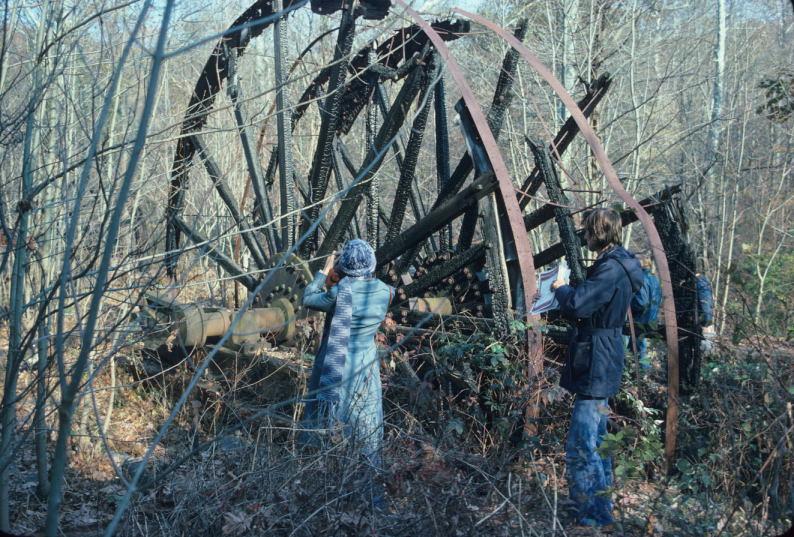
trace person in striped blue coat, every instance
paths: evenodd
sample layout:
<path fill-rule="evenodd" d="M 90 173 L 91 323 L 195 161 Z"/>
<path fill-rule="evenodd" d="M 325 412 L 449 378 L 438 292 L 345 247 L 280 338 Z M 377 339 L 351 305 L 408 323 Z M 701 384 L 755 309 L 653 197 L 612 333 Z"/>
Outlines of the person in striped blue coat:
<path fill-rule="evenodd" d="M 305 400 L 303 427 L 307 432 L 301 436 L 305 443 L 317 442 L 317 432 L 340 429 L 345 436 L 376 470 L 381 466 L 380 452 L 383 438 L 383 416 L 380 365 L 374 336 L 385 319 L 394 289 L 374 277 L 376 262 L 374 250 L 365 240 L 353 239 L 346 243 L 338 257 L 330 256 L 323 270 L 319 271 L 304 291 L 303 304 L 306 308 L 327 313 L 322 338 L 316 354 Z"/>

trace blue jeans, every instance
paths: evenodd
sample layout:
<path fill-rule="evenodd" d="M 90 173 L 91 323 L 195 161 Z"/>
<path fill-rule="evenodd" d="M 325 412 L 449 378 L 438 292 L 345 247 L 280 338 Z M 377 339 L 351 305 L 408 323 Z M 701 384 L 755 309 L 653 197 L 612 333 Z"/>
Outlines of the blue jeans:
<path fill-rule="evenodd" d="M 569 433 L 566 443 L 566 477 L 568 482 L 570 497 L 574 504 L 578 523 L 588 525 L 605 525 L 613 522 L 612 511 L 612 503 L 609 490 L 613 482 L 611 457 L 601 457 L 597 451 L 607 431 L 608 404 L 606 399 L 580 399 L 578 396 L 574 404 Z"/>

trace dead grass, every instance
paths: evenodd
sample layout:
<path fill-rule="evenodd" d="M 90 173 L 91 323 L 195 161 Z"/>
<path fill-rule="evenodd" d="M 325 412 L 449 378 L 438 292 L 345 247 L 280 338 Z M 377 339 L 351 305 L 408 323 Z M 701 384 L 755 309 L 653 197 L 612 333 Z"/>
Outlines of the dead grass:
<path fill-rule="evenodd" d="M 443 420 L 464 414 L 459 401 L 431 384 L 421 386 L 424 396 L 397 370 L 385 368 L 387 422 L 383 472 L 372 482 L 370 469 L 342 442 L 320 452 L 297 447 L 293 422 L 299 408 L 285 408 L 268 418 L 255 417 L 258 410 L 301 392 L 307 368 L 298 351 L 274 351 L 275 358 L 265 367 L 262 360 L 237 361 L 212 370 L 157 450 L 145 473 L 144 487 L 128 511 L 120 533 L 124 535 L 333 536 L 339 535 L 534 536 L 599 535 L 573 528 L 565 509 L 564 442 L 570 400 L 553 397 L 545 405 L 540 438 L 518 449 L 486 427 L 468 427 L 461 433 L 448 428 Z M 188 362 L 176 364 L 167 373 L 142 377 L 135 355 L 119 355 L 116 404 L 107 438 L 110 454 L 102 446 L 93 413 L 86 431 L 88 442 L 73 441 L 63 509 L 63 528 L 66 535 L 97 535 L 112 516 L 136 460 L 142 455 L 193 371 Z M 744 499 L 738 502 L 719 489 L 741 491 L 753 466 L 749 460 L 722 470 L 715 465 L 730 462 L 733 451 L 726 449 L 715 463 L 706 456 L 692 462 L 723 479 L 708 486 L 684 474 L 669 482 L 656 472 L 617 483 L 614 502 L 624 536 L 775 535 L 764 500 Z M 719 442 L 718 428 L 730 427 L 730 409 L 770 392 L 769 377 L 745 378 L 727 400 L 719 391 L 720 383 L 707 376 L 698 402 L 687 404 L 683 427 L 704 427 L 712 442 Z M 30 438 L 22 448 L 13 479 L 12 504 L 14 530 L 31 533 L 43 527 L 46 504 L 35 495 L 36 474 Z M 111 390 L 106 370 L 93 383 L 97 405 L 103 417 Z M 765 360 L 784 364 L 793 355 L 788 344 L 763 349 Z M 761 359 L 757 345 L 735 348 L 730 363 Z M 640 391 L 653 401 L 663 389 L 649 381 Z M 386 509 L 373 509 L 372 490 L 385 492 Z M 33 408 L 27 399 L 19 410 L 22 417 Z M 790 454 L 780 462 L 782 469 L 792 468 Z M 756 429 L 756 441 L 770 442 Z M 196 450 L 197 445 L 215 440 L 206 449 Z M 117 477 L 111 458 L 122 473 Z"/>

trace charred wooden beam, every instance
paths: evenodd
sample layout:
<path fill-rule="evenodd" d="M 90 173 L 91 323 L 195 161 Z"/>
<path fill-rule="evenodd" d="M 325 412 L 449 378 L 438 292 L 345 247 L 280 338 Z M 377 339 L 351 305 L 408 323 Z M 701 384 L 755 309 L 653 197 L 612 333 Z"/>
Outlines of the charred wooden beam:
<path fill-rule="evenodd" d="M 474 240 L 478 221 L 480 217 L 479 208 L 477 204 L 475 204 L 466 211 L 463 217 L 458 237 L 457 251 L 464 251 L 470 248 Z"/>
<path fill-rule="evenodd" d="M 379 244 L 380 228 L 378 218 L 378 213 L 381 208 L 380 199 L 380 184 L 379 175 L 375 174 L 371 180 L 368 189 L 367 195 L 368 199 L 367 210 L 367 239 L 370 244 Z M 374 148 L 378 119 L 378 109 L 374 102 L 374 91 L 367 103 L 366 110 L 365 133 L 366 145 L 367 149 Z M 370 50 L 368 57 L 368 63 L 373 66 L 377 63 L 374 56 L 374 51 Z M 370 77 L 376 83 L 377 74 L 371 72 Z M 375 87 L 374 82 L 371 86 Z"/>
<path fill-rule="evenodd" d="M 421 220 L 402 233 L 392 242 L 384 245 L 377 251 L 378 267 L 381 267 L 404 253 L 409 251 L 445 225 L 461 215 L 481 198 L 494 192 L 497 187 L 497 180 L 494 175 L 488 174 L 477 179 L 453 197 L 445 202 L 440 206 L 432 210 Z"/>
<path fill-rule="evenodd" d="M 551 203 L 548 203 L 525 215 L 524 216 L 525 227 L 528 232 L 551 220 L 555 217 L 555 205 Z M 571 214 L 585 213 L 589 210 L 603 203 L 602 199 L 582 208 L 577 208 L 576 212 Z M 564 192 L 570 192 L 576 190 L 568 189 L 564 189 Z M 595 193 L 600 193 L 600 191 L 588 191 Z"/>
<path fill-rule="evenodd" d="M 278 155 L 280 183 L 279 187 L 280 199 L 280 241 L 282 246 L 294 244 L 295 224 L 295 216 L 292 214 L 295 208 L 295 203 L 292 185 L 293 173 L 291 111 L 286 99 L 287 70 L 285 62 L 284 46 L 287 39 L 287 20 L 286 16 L 279 19 L 276 23 L 274 29 L 275 76 L 277 133 L 278 145 L 277 149 Z M 277 10 L 281 9 L 283 0 L 274 0 Z"/>
<path fill-rule="evenodd" d="M 419 102 L 424 104 L 418 112 L 412 125 L 411 132 L 405 151 L 405 157 L 402 163 L 400 174 L 394 197 L 394 201 L 389 219 L 389 224 L 385 240 L 386 244 L 395 239 L 401 230 L 409 197 L 413 194 L 412 188 L 415 182 L 416 167 L 426 126 L 430 108 L 431 79 L 440 74 L 441 65 L 437 58 L 434 62 L 435 68 L 423 77 L 422 86 Z"/>
<path fill-rule="evenodd" d="M 355 169 L 349 161 L 349 155 L 345 155 L 346 151 L 344 144 L 338 143 L 334 149 L 332 164 L 337 188 L 338 192 L 344 190 L 347 186 L 345 183 L 342 171 L 339 165 L 339 161 L 343 160 L 351 173 L 355 173 Z M 359 221 L 358 215 L 354 215 L 353 224 L 356 236 L 359 237 L 363 236 Z M 327 226 L 325 226 L 324 233 L 327 231 Z M 341 142 L 338 138 L 337 142 Z M 325 224 L 321 223 L 321 227 Z"/>
<path fill-rule="evenodd" d="M 437 196 L 441 192 L 450 179 L 449 144 L 449 133 L 448 128 L 445 83 L 442 77 L 434 87 L 434 110 L 435 128 L 436 167 L 437 173 Z M 451 224 L 441 231 L 439 239 L 439 245 L 441 252 L 452 249 L 452 229 Z"/>
<path fill-rule="evenodd" d="M 208 240 L 192 228 L 179 217 L 177 215 L 174 219 L 174 223 L 197 247 L 201 251 L 225 270 L 232 276 L 252 292 L 256 290 L 257 281 L 240 267 L 229 257 L 213 247 Z"/>
<path fill-rule="evenodd" d="M 235 54 L 232 50 L 228 52 L 229 58 L 228 63 L 229 75 L 228 94 L 234 105 L 234 114 L 246 162 L 259 210 L 259 217 L 261 222 L 266 225 L 266 237 L 271 254 L 282 249 L 283 245 L 279 242 L 272 229 L 270 223 L 273 219 L 267 199 L 267 195 L 259 159 L 254 147 L 243 107 L 241 92 L 236 79 L 236 71 Z"/>
<path fill-rule="evenodd" d="M 583 98 L 577 104 L 585 116 L 589 118 L 608 90 L 612 80 L 607 72 L 602 75 L 591 84 Z M 557 134 L 549 147 L 549 151 L 553 157 L 557 158 L 563 154 L 578 133 L 579 129 L 573 117 L 569 117 Z M 520 207 L 524 209 L 543 182 L 540 170 L 536 167 L 524 181 L 517 195 Z"/>
<path fill-rule="evenodd" d="M 296 172 L 293 175 L 293 181 L 304 203 L 303 204 L 304 207 L 310 205 L 310 198 L 309 194 L 304 186 L 300 182 L 298 178 Z M 324 234 L 327 230 L 327 226 L 324 222 L 320 222 L 319 228 Z M 301 207 L 301 216 L 304 216 L 305 210 Z"/>
<path fill-rule="evenodd" d="M 531 231 L 555 217 L 554 206 L 550 204 L 546 204 L 532 212 L 524 215 L 524 223 L 527 231 Z"/>
<path fill-rule="evenodd" d="M 519 55 L 517 51 L 511 47 L 504 57 L 496 87 L 492 104 L 487 117 L 489 127 L 494 131 L 494 135 L 497 136 L 497 131 L 501 129 L 505 113 L 512 99 L 513 95 L 512 89 L 518 63 Z M 528 18 L 520 18 L 514 31 L 514 35 L 518 40 L 523 41 L 526 35 L 528 27 Z"/>
<path fill-rule="evenodd" d="M 335 157 L 337 161 L 341 159 L 342 162 L 352 177 L 356 177 L 359 168 L 354 164 L 348 148 L 341 138 L 337 138 L 335 144 Z M 382 207 L 378 207 L 378 211 L 380 220 L 387 228 L 389 224 L 388 217 Z M 363 237 L 359 224 L 355 224 L 357 235 L 359 237 Z M 358 215 L 354 215 L 354 222 L 358 222 Z M 344 186 L 339 188 L 340 191 L 348 185 L 345 184 Z"/>
<path fill-rule="evenodd" d="M 647 210 L 653 216 L 655 225 L 659 233 L 668 260 L 675 304 L 678 332 L 679 360 L 681 373 L 682 391 L 686 392 L 694 389 L 699 385 L 702 355 L 700 348 L 701 330 L 698 320 L 698 304 L 696 287 L 695 266 L 696 258 L 686 237 L 686 227 L 682 209 L 679 203 L 659 204 Z"/>
<path fill-rule="evenodd" d="M 408 297 L 413 297 L 420 296 L 431 287 L 446 278 L 461 270 L 465 267 L 476 261 L 484 255 L 487 247 L 486 243 L 479 243 L 471 248 L 432 268 L 424 275 L 403 288 L 404 294 Z"/>
<path fill-rule="evenodd" d="M 235 200 L 228 186 L 224 180 L 219 167 L 209 154 L 201 136 L 197 134 L 195 134 L 192 141 L 197 149 L 199 156 L 204 163 L 206 170 L 212 181 L 214 186 L 240 231 L 242 238 L 251 253 L 253 259 L 259 269 L 265 269 L 267 265 L 264 252 L 260 244 L 240 213 Z"/>
<path fill-rule="evenodd" d="M 475 177 L 493 172 L 489 159 L 482 143 L 477 134 L 470 114 L 462 99 L 456 103 L 455 109 L 460 118 L 467 149 L 467 154 L 471 157 L 475 171 Z M 460 231 L 457 250 L 464 251 L 470 248 L 474 238 L 476 227 L 479 217 L 479 207 L 475 205 L 468 209 L 464 216 Z"/>
<path fill-rule="evenodd" d="M 377 136 L 375 147 L 369 149 L 361 169 L 356 176 L 358 182 L 347 193 L 317 253 L 319 258 L 332 252 L 349 226 L 361 201 L 361 196 L 368 187 L 368 182 L 378 170 L 383 161 L 383 149 L 392 142 L 399 128 L 404 122 L 408 112 L 420 89 L 420 83 L 424 74 L 422 65 L 417 65 L 403 85 L 396 99 L 394 104 L 385 118 Z M 427 47 L 421 56 L 426 57 L 429 49 Z"/>
<path fill-rule="evenodd" d="M 547 265 L 565 255 L 565 248 L 562 243 L 557 243 L 533 256 L 536 268 Z M 676 193 L 680 192 L 682 186 L 679 184 L 665 189 L 650 197 L 644 199 L 639 202 L 642 206 L 650 209 L 655 206 L 668 203 Z M 621 219 L 624 226 L 628 225 L 638 220 L 636 213 L 630 208 L 621 211 Z M 584 230 L 582 229 L 575 232 L 582 246 L 587 245 L 584 236 Z"/>
<path fill-rule="evenodd" d="M 540 173 L 546 186 L 547 193 L 552 206 L 567 261 L 571 271 L 571 280 L 574 285 L 585 280 L 585 274 L 581 252 L 581 247 L 579 238 L 576 234 L 575 226 L 569 208 L 569 201 L 563 192 L 557 172 L 547 148 L 527 138 L 528 143 L 533 154 L 536 166 Z"/>
<path fill-rule="evenodd" d="M 409 310 L 401 310 L 400 312 L 410 324 L 410 326 L 416 326 L 417 323 L 423 322 L 425 326 L 433 327 L 442 326 L 450 328 L 454 327 L 455 331 L 460 331 L 465 333 L 476 332 L 492 333 L 496 325 L 492 319 L 480 318 L 464 315 L 442 315 L 426 312 L 417 312 Z"/>
<path fill-rule="evenodd" d="M 331 161 L 332 143 L 337 130 L 342 90 L 347 72 L 347 58 L 351 51 L 355 28 L 355 20 L 351 5 L 346 8 L 343 12 L 328 83 L 327 95 L 321 110 L 321 124 L 311 169 L 309 175 L 309 180 L 312 205 L 308 211 L 308 217 L 303 220 L 301 228 L 301 236 L 310 231 L 311 225 L 318 217 L 321 208 L 320 203 L 325 196 L 331 168 Z M 317 231 L 315 230 L 301 246 L 301 253 L 308 258 L 317 246 Z"/>
<path fill-rule="evenodd" d="M 419 194 L 416 182 L 412 182 L 408 191 L 408 197 L 414 217 L 415 221 L 421 219 L 427 212 L 423 199 Z M 406 153 L 404 135 L 400 132 L 392 147 L 398 170 L 402 173 L 405 151 Z M 385 116 L 388 112 L 388 103 L 389 101 L 386 89 L 382 83 L 378 83 L 375 95 L 382 114 Z"/>

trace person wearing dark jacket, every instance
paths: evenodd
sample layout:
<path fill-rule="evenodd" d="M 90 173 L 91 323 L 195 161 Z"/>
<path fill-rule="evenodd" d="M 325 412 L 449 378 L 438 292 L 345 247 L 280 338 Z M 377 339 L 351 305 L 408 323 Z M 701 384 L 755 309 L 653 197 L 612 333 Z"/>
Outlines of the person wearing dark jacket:
<path fill-rule="evenodd" d="M 595 209 L 585 218 L 585 237 L 588 249 L 598 254 L 596 261 L 588 270 L 586 280 L 573 287 L 559 280 L 552 284 L 562 314 L 574 323 L 566 362 L 559 385 L 576 395 L 566 446 L 566 473 L 570 494 L 579 524 L 604 527 L 613 524 L 612 503 L 608 491 L 612 484 L 611 458 L 599 456 L 598 449 L 606 433 L 609 399 L 619 391 L 624 363 L 624 349 L 622 333 L 632 295 L 643 286 L 643 272 L 635 256 L 621 246 L 622 225 L 619 214 L 611 209 Z"/>

